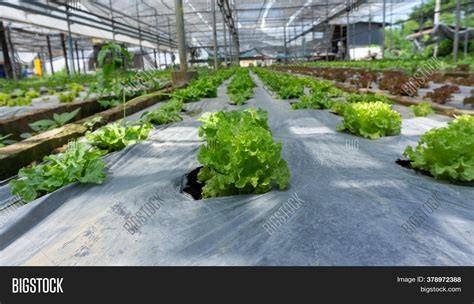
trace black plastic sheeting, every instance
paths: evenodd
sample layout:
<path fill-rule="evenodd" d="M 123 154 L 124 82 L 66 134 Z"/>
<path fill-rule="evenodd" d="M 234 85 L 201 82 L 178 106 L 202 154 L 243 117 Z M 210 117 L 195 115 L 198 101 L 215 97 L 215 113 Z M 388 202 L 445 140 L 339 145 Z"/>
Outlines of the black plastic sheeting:
<path fill-rule="evenodd" d="M 275 138 L 283 143 L 283 156 L 287 161 L 292 174 L 290 187 L 283 191 L 275 190 L 262 195 L 247 195 L 195 201 L 180 191 L 183 176 L 198 166 L 197 153 L 202 142 L 197 135 L 197 117 L 186 117 L 185 121 L 156 129 L 148 140 L 107 157 L 109 176 L 102 186 L 71 185 L 20 208 L 0 222 L 0 265 L 474 265 L 474 188 L 441 182 L 399 166 L 395 162 L 402 154 L 407 145 L 416 143 L 420 135 L 432 128 L 446 125 L 446 118 L 433 114 L 426 118 L 409 118 L 407 109 L 399 106 L 405 117 L 401 135 L 373 141 L 334 131 L 342 119 L 327 111 L 311 110 L 292 111 L 287 101 L 273 100 L 258 82 L 254 97 L 245 107 L 261 107 L 269 112 L 269 122 Z M 188 104 L 188 110 L 215 111 L 239 108 L 229 105 L 224 86 L 219 89 L 219 98 Z M 418 215 L 418 225 L 407 226 L 409 218 Z M 6 193 L 8 187 L 2 187 L 0 193 Z"/>

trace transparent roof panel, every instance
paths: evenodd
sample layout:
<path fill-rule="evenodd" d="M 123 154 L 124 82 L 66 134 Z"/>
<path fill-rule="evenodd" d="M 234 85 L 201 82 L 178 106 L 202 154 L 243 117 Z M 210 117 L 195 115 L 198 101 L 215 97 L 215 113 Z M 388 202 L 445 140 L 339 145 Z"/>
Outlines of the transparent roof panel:
<path fill-rule="evenodd" d="M 32 1 L 7 0 L 0 2 L 0 18 L 16 22 L 14 28 L 19 28 L 18 22 L 28 23 L 32 32 L 34 27 L 44 27 L 56 33 L 67 31 L 64 21 L 47 21 L 45 15 L 37 19 L 35 13 L 27 10 L 33 8 L 38 9 L 38 3 L 44 4 L 44 11 L 57 18 L 64 15 L 66 1 L 72 7 L 70 11 L 76 14 L 72 19 L 73 35 L 84 37 L 84 45 L 87 38 L 111 39 L 111 20 L 124 31 L 117 34 L 118 40 L 136 46 L 141 40 L 144 47 L 155 47 L 159 43 L 163 49 L 176 49 L 176 39 L 175 0 L 106 0 Z M 371 21 L 382 22 L 384 0 L 237 0 L 222 0 L 230 5 L 237 28 L 241 51 L 256 48 L 265 51 L 276 52 L 284 46 L 285 38 L 289 45 L 300 45 L 304 42 L 325 43 L 332 25 Z M 187 45 L 193 47 L 211 48 L 213 44 L 212 37 L 212 0 L 183 0 L 186 38 Z M 385 0 L 387 24 L 401 17 L 422 1 L 396 0 Z M 218 46 L 224 46 L 224 24 L 221 12 L 216 4 Z M 25 37 L 25 48 L 30 43 L 34 46 L 35 34 L 21 33 L 18 29 L 13 40 L 18 41 L 25 35 L 29 36 L 27 41 Z M 26 17 L 22 18 L 7 10 L 6 3 L 24 8 Z M 59 11 L 48 10 L 47 6 L 56 7 Z M 40 34 L 37 39 L 44 41 Z M 89 28 L 82 24 L 90 24 Z"/>

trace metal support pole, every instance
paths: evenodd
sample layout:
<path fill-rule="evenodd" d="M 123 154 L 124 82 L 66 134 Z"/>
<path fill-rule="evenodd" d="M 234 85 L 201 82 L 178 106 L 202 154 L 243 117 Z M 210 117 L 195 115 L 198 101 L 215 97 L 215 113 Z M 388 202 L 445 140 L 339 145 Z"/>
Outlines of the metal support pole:
<path fill-rule="evenodd" d="M 390 51 L 393 47 L 393 1 L 391 1 L 390 4 L 390 28 L 389 45 L 389 49 Z M 421 27 L 423 26 L 421 25 L 420 25 Z"/>
<path fill-rule="evenodd" d="M 160 55 L 160 47 L 159 34 L 157 34 L 157 47 L 156 51 L 154 55 L 155 55 L 155 63 L 156 69 L 159 69 L 160 63 L 159 57 Z M 158 32 L 159 24 L 157 12 L 156 8 L 155 11 L 155 23 L 156 29 Z"/>
<path fill-rule="evenodd" d="M 213 39 L 214 59 L 214 69 L 217 70 L 218 70 L 219 66 L 218 59 L 218 50 L 217 37 L 216 18 L 216 5 L 215 0 L 211 0 L 212 12 L 213 32 Z"/>
<path fill-rule="evenodd" d="M 456 0 L 456 21 L 454 37 L 453 54 L 453 59 L 455 63 L 458 61 L 459 44 L 459 40 L 460 20 L 460 10 L 461 0 Z"/>
<path fill-rule="evenodd" d="M 352 40 L 351 46 L 352 45 L 353 47 L 353 57 L 352 57 L 355 61 L 356 57 L 356 24 L 355 21 L 352 25 L 353 32 L 351 36 Z"/>
<path fill-rule="evenodd" d="M 230 30 L 230 27 L 229 30 L 229 37 L 230 35 L 229 44 L 229 61 L 230 65 L 233 65 L 234 61 L 234 57 L 233 52 L 234 54 L 233 43 L 232 34 Z"/>
<path fill-rule="evenodd" d="M 286 30 L 286 26 L 285 24 L 283 28 L 284 34 L 283 32 L 284 42 L 285 57 L 285 61 L 287 64 L 288 60 L 288 54 L 287 39 Z"/>
<path fill-rule="evenodd" d="M 346 60 L 350 61 L 350 32 L 349 15 L 349 10 L 347 10 L 346 13 Z"/>
<path fill-rule="evenodd" d="M 156 49 L 153 49 L 154 57 L 154 61 L 155 69 L 158 69 L 157 56 L 157 54 Z"/>
<path fill-rule="evenodd" d="M 368 37 L 369 51 L 369 58 L 371 58 L 371 53 L 372 35 L 372 20 L 371 9 L 371 5 L 369 2 L 369 12 L 368 27 L 369 33 Z"/>
<path fill-rule="evenodd" d="M 311 28 L 312 36 L 313 44 L 315 39 L 314 22 L 314 7 L 310 7 L 311 11 Z"/>
<path fill-rule="evenodd" d="M 329 5 L 329 0 L 326 0 L 326 10 L 325 27 L 325 34 L 328 34 L 328 28 L 329 24 L 328 17 L 329 11 L 328 13 Z M 331 50 L 332 48 L 332 37 L 329 37 L 329 41 L 326 42 L 326 53 L 325 60 L 328 61 L 329 59 L 329 50 L 328 45 L 330 42 L 331 46 Z"/>
<path fill-rule="evenodd" d="M 468 54 L 468 43 L 469 41 L 468 36 L 469 36 L 467 31 L 469 28 L 467 22 L 467 17 L 469 14 L 470 10 L 470 6 L 468 4 L 465 10 L 465 16 L 466 24 L 465 28 L 466 28 L 464 39 L 464 58 L 467 58 Z"/>
<path fill-rule="evenodd" d="M 66 2 L 67 21 L 68 36 L 69 52 L 70 55 L 69 58 L 72 69 L 72 73 L 75 73 L 74 53 L 73 46 L 71 27 L 69 13 L 70 7 Z"/>
<path fill-rule="evenodd" d="M 382 30 L 382 59 L 386 58 L 385 57 L 385 33 L 386 15 L 386 0 L 383 0 L 383 13 Z"/>
<path fill-rule="evenodd" d="M 64 34 L 62 33 L 60 33 L 61 46 L 62 46 L 64 58 L 65 60 L 65 65 L 68 76 L 69 75 L 71 74 L 69 67 L 68 58 L 67 50 L 65 40 Z"/>
<path fill-rule="evenodd" d="M 109 7 L 112 23 L 112 31 L 113 39 L 114 43 L 116 39 L 115 36 L 115 23 L 113 11 L 112 6 L 112 0 L 109 0 Z"/>
<path fill-rule="evenodd" d="M 238 28 L 234 27 L 234 35 L 233 35 L 235 51 L 235 64 L 238 68 L 240 65 L 240 43 L 237 36 L 237 29 Z M 238 18 L 236 7 L 236 2 L 234 1 L 233 5 L 233 9 L 232 11 L 234 14 L 233 18 L 234 22 L 234 24 L 238 24 L 237 16 Z"/>
<path fill-rule="evenodd" d="M 56 74 L 55 73 L 53 65 L 53 59 L 51 45 L 50 40 L 50 36 L 48 35 L 46 35 L 47 41 L 48 55 L 49 53 L 50 66 L 52 75 Z"/>
<path fill-rule="evenodd" d="M 441 1 L 442 0 L 435 0 L 435 4 L 434 23 L 435 28 L 439 23 L 440 19 Z M 437 39 L 437 41 L 434 46 L 434 57 L 437 57 L 439 46 L 439 39 Z"/>
<path fill-rule="evenodd" d="M 138 25 L 139 41 L 140 54 L 141 64 L 141 69 L 143 70 L 145 69 L 144 62 L 144 55 L 142 43 L 142 35 L 141 26 L 139 9 L 139 5 L 138 0 L 136 0 L 136 9 Z"/>
<path fill-rule="evenodd" d="M 0 43 L 2 47 L 2 51 L 4 59 L 4 67 L 7 80 L 8 79 L 12 79 L 14 78 L 13 73 L 12 63 L 10 57 L 7 40 L 6 37 L 6 31 L 3 24 L 3 21 L 0 21 Z"/>
<path fill-rule="evenodd" d="M 295 38 L 294 41 L 294 46 L 295 54 L 294 52 L 295 60 L 298 56 L 297 40 L 296 37 L 296 26 L 292 28 L 295 30 L 293 30 L 293 34 Z"/>
<path fill-rule="evenodd" d="M 77 60 L 77 64 L 78 70 L 77 70 L 79 74 L 81 73 L 80 66 L 80 59 L 79 54 L 78 43 L 76 39 L 75 42 L 75 47 Z"/>
<path fill-rule="evenodd" d="M 169 42 L 170 52 L 171 54 L 171 29 L 170 22 L 169 18 L 167 18 L 168 32 Z M 166 51 L 164 52 L 165 58 L 165 65 L 168 66 L 167 59 L 167 53 Z"/>
<path fill-rule="evenodd" d="M 340 26 L 339 24 L 339 28 L 340 36 L 339 40 L 341 47 L 343 44 L 343 28 L 342 23 Z M 342 54 L 341 54 L 341 58 L 338 57 L 340 56 L 337 56 L 339 60 L 343 60 L 346 58 L 342 58 Z M 339 45 L 338 48 L 338 53 L 343 53 L 339 51 Z M 345 53 L 344 56 L 346 56 Z"/>
<path fill-rule="evenodd" d="M 13 42 L 11 38 L 11 30 L 9 26 L 8 28 L 7 35 L 8 43 L 10 47 L 11 57 L 10 56 L 12 71 L 13 79 L 17 81 L 18 77 L 21 73 L 21 68 L 19 71 L 16 64 L 15 51 L 15 47 Z"/>
<path fill-rule="evenodd" d="M 301 23 L 301 31 L 302 43 L 301 50 L 303 61 L 306 57 L 306 35 L 304 33 L 304 22 L 302 18 Z"/>
<path fill-rule="evenodd" d="M 85 75 L 87 71 L 86 68 L 86 62 L 84 54 L 84 50 L 82 48 L 81 51 L 82 58 L 83 68 L 83 72 Z"/>
<path fill-rule="evenodd" d="M 224 57 L 225 67 L 228 67 L 228 61 L 227 46 L 227 30 L 226 26 L 224 12 L 222 8 L 221 12 L 222 12 L 223 25 L 224 43 Z"/>
<path fill-rule="evenodd" d="M 176 35 L 178 44 L 180 64 L 180 70 L 184 72 L 187 70 L 186 45 L 185 36 L 184 20 L 184 16 L 183 11 L 184 11 L 183 4 L 183 0 L 175 0 L 176 27 Z"/>

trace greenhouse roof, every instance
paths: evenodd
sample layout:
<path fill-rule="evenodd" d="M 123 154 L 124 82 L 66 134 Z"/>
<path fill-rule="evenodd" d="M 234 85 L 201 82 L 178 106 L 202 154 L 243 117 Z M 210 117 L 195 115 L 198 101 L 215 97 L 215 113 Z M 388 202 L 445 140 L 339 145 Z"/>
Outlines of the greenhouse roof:
<path fill-rule="evenodd" d="M 0 19 L 11 21 L 10 25 L 14 33 L 14 44 L 22 42 L 21 48 L 37 51 L 38 46 L 44 46 L 45 40 L 44 35 L 50 33 L 55 38 L 59 32 L 68 33 L 68 19 L 72 36 L 84 37 L 83 45 L 88 45 L 87 39 L 115 40 L 135 46 L 141 44 L 146 48 L 158 48 L 164 50 L 176 49 L 175 10 L 175 0 L 126 0 L 112 1 L 108 0 L 44 1 L 28 1 L 8 0 L 0 2 Z M 277 1 L 243 0 L 219 0 L 217 4 L 227 4 L 237 28 L 241 51 L 249 50 L 255 48 L 265 51 L 283 47 L 286 38 L 287 43 L 302 44 L 304 35 L 306 43 L 310 40 L 319 40 L 329 42 L 327 38 L 327 28 L 334 24 L 342 24 L 366 21 L 381 22 L 381 11 L 383 7 L 383 1 L 375 0 L 354 1 L 336 0 L 281 0 Z M 213 44 L 212 31 L 213 27 L 212 0 L 183 0 L 186 40 L 187 46 L 211 48 Z M 412 7 L 420 1 L 396 0 L 386 0 L 387 24 L 408 6 Z M 219 48 L 224 46 L 224 24 L 220 6 L 216 6 L 217 12 L 217 37 Z M 51 43 L 58 48 L 59 43 Z M 69 5 L 68 13 L 65 3 Z M 315 33 L 310 32 L 314 27 Z M 115 30 L 111 31 L 114 24 Z"/>

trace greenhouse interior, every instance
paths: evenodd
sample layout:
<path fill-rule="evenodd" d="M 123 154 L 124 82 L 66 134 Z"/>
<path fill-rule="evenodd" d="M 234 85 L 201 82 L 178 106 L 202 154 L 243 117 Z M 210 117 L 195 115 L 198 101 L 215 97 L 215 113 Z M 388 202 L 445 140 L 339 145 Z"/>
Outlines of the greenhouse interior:
<path fill-rule="evenodd" d="M 0 266 L 474 266 L 474 2 L 467 0 L 120 0 L 25 1 L 2 0 L 0 10 Z"/>

